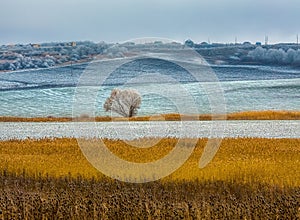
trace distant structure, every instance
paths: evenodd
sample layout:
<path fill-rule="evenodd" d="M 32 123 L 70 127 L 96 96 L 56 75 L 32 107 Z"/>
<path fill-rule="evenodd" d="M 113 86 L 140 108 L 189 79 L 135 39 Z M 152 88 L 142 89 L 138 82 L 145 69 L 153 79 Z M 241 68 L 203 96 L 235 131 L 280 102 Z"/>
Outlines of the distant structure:
<path fill-rule="evenodd" d="M 32 44 L 30 45 L 34 48 L 40 48 L 40 44 Z"/>
<path fill-rule="evenodd" d="M 235 45 L 237 45 L 237 37 L 235 37 Z"/>
<path fill-rule="evenodd" d="M 268 43 L 268 39 L 269 41 L 267 34 L 265 37 L 265 44 L 267 47 Z"/>
<path fill-rule="evenodd" d="M 296 43 L 298 47 L 299 44 L 299 38 L 298 33 L 296 37 Z"/>
<path fill-rule="evenodd" d="M 65 43 L 65 47 L 66 46 L 76 47 L 76 42 L 68 42 L 70 43 Z"/>

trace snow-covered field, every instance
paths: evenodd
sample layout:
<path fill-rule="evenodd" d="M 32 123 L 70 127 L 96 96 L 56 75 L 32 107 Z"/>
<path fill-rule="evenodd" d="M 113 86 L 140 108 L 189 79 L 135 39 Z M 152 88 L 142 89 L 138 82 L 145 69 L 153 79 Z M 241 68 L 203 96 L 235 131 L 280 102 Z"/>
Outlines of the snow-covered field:
<path fill-rule="evenodd" d="M 0 140 L 19 139 L 33 138 L 34 139 L 61 137 L 88 138 L 104 138 L 130 140 L 145 137 L 156 137 L 160 138 L 164 137 L 191 138 L 214 137 L 253 137 L 276 138 L 300 138 L 300 121 L 210 121 L 188 122 L 156 122 L 151 122 L 91 122 L 37 123 L 22 123 L 4 122 L 0 123 Z"/>

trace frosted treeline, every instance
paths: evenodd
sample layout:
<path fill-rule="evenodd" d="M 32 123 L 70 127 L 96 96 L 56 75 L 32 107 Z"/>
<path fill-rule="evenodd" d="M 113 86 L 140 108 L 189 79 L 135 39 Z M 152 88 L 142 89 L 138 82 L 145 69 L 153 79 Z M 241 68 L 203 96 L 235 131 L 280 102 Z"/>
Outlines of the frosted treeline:
<path fill-rule="evenodd" d="M 137 44 L 129 42 L 121 44 L 109 44 L 104 42 L 96 43 L 86 41 L 84 42 L 65 43 L 45 43 L 38 45 L 6 45 L 0 46 L 0 70 L 13 70 L 35 68 L 46 68 L 61 64 L 66 64 L 86 60 L 90 60 L 99 55 L 103 55 L 108 58 L 115 58 L 124 57 L 129 50 L 142 50 L 148 47 L 154 48 L 159 47 L 168 47 L 172 48 L 181 46 L 181 44 L 164 44 L 160 42 L 155 42 L 151 44 Z"/>
<path fill-rule="evenodd" d="M 261 47 L 257 47 L 257 48 L 253 50 L 248 52 L 248 57 L 254 61 L 261 63 L 274 64 L 297 65 L 300 65 L 300 49 L 296 50 L 291 48 L 286 51 L 282 49 L 266 49 Z"/>
<path fill-rule="evenodd" d="M 45 43 L 38 45 L 6 45 L 0 46 L 0 70 L 13 70 L 37 68 L 46 68 L 62 64 L 69 64 L 73 62 L 86 61 L 92 60 L 97 55 L 102 55 L 108 58 L 114 58 L 123 57 L 127 55 L 150 47 L 154 49 L 168 48 L 177 49 L 183 48 L 183 45 L 179 43 L 164 43 L 157 41 L 152 43 L 138 44 L 130 42 L 119 44 L 109 44 L 104 42 L 96 43 L 88 41 L 83 42 L 65 43 Z M 187 40 L 184 45 L 195 49 L 201 55 L 212 63 L 215 61 L 222 62 L 226 64 L 249 64 L 249 62 L 253 64 L 280 65 L 287 65 L 300 66 L 300 49 L 294 45 L 276 45 L 260 46 L 247 43 L 237 45 L 231 44 L 210 44 L 206 43 L 196 44 Z"/>
<path fill-rule="evenodd" d="M 77 42 L 76 46 L 72 46 L 66 43 L 48 43 L 42 44 L 37 48 L 31 45 L 21 45 L 5 46 L 1 46 L 0 51 L 0 70 L 13 70 L 33 68 L 45 68 L 53 66 L 70 62 L 75 62 L 86 59 L 91 59 L 94 55 L 103 54 L 109 48 L 109 44 L 102 42 L 97 44 L 92 42 Z"/>

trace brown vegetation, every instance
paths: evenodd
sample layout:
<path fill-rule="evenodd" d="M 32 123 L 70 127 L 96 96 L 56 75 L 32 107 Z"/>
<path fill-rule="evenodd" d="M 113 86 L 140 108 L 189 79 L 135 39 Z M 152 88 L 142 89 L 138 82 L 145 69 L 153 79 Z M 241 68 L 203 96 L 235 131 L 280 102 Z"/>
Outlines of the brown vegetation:
<path fill-rule="evenodd" d="M 198 169 L 198 163 L 207 139 L 200 139 L 193 153 L 183 166 L 168 177 L 156 182 L 140 184 L 124 183 L 106 177 L 92 167 L 82 154 L 75 139 L 63 139 L 21 140 L 0 141 L 0 219 L 132 219 L 269 219 L 295 219 L 300 218 L 300 159 L 300 139 L 270 139 L 254 138 L 224 139 L 217 154 L 208 166 L 203 169 Z M 134 143 L 120 141 L 104 140 L 106 145 L 113 153 L 126 160 L 138 162 L 154 161 L 167 154 L 176 145 L 177 139 L 166 138 L 158 141 L 155 146 L 143 149 L 130 146 L 153 141 L 148 139 L 134 140 Z M 187 138 L 186 142 L 192 141 Z"/>
<path fill-rule="evenodd" d="M 230 120 L 300 120 L 300 112 L 298 111 L 274 111 L 268 110 L 270 111 L 253 111 L 243 112 L 229 113 L 227 119 Z"/>
<path fill-rule="evenodd" d="M 168 121 L 193 120 L 212 120 L 212 115 L 208 114 L 194 115 L 182 115 L 175 113 L 171 114 L 167 114 L 148 116 L 140 116 L 128 118 L 124 117 L 97 116 L 96 118 L 92 118 L 87 115 L 83 115 L 80 117 L 75 118 L 65 117 L 51 117 L 51 116 L 43 118 L 43 117 L 28 118 L 16 117 L 10 117 L 4 116 L 0 117 L 0 122 L 57 122 L 80 121 L 95 121 L 99 122 L 118 121 L 161 121 L 159 120 Z M 232 120 L 300 120 L 300 111 L 270 111 L 260 111 L 238 112 L 230 113 L 226 115 L 214 115 L 213 119 L 216 120 L 225 120 L 223 119 Z"/>
<path fill-rule="evenodd" d="M 163 183 L 159 181 L 145 184 L 133 184 L 116 181 L 106 178 L 101 180 L 85 179 L 81 177 L 73 178 L 67 176 L 59 178 L 47 177 L 29 177 L 24 173 L 18 176 L 5 171 L 0 173 L 0 219 L 7 219 L 296 219 L 300 217 L 299 203 L 300 187 L 289 187 L 281 188 L 259 184 L 254 186 L 246 184 L 232 183 L 221 181 L 187 181 Z"/>
<path fill-rule="evenodd" d="M 281 186 L 300 186 L 300 172 L 297 171 L 300 166 L 300 139 L 274 139 L 252 138 L 241 138 L 237 139 L 229 138 L 223 140 L 219 150 L 213 160 L 203 169 L 199 169 L 198 164 L 204 148 L 208 139 L 199 139 L 193 153 L 183 166 L 171 175 L 165 178 L 164 181 L 183 180 L 207 180 L 232 181 L 251 184 L 256 182 L 270 184 L 270 183 Z M 19 174 L 25 170 L 28 175 L 34 176 L 38 175 L 47 176 L 60 177 L 68 175 L 75 177 L 79 175 L 88 178 L 101 178 L 104 176 L 94 168 L 86 159 L 83 155 L 75 139 L 61 138 L 63 139 L 22 140 L 0 141 L 0 169 Z M 104 140 L 107 147 L 116 155 L 126 160 L 134 162 L 148 162 L 157 160 L 168 154 L 177 143 L 177 139 L 165 138 L 160 140 L 148 139 L 137 139 L 133 142 L 126 142 L 119 140 Z M 147 148 L 131 147 L 139 145 L 141 146 L 158 141 L 155 146 Z M 194 140 L 186 139 L 187 145 Z"/>

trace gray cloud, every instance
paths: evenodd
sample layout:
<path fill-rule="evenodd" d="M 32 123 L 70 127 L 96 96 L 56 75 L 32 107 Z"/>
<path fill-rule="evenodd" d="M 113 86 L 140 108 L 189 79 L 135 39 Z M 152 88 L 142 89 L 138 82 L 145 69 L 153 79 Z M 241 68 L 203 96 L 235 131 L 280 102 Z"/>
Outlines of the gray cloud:
<path fill-rule="evenodd" d="M 35 42 L 72 40 L 115 41 L 122 41 L 132 38 L 151 36 L 167 37 L 182 41 L 190 37 L 195 41 L 206 41 L 209 37 L 212 41 L 227 42 L 233 42 L 236 35 L 240 41 L 263 41 L 265 35 L 269 36 L 271 42 L 290 41 L 294 39 L 300 28 L 297 22 L 300 18 L 300 3 L 296 0 L 284 1 L 269 1 L 247 0 L 243 1 L 231 0 L 226 1 L 220 0 L 207 1 L 195 0 L 166 0 L 162 1 L 156 0 L 149 1 L 133 0 L 112 0 L 108 1 L 90 0 L 48 0 L 44 1 L 36 0 L 6 0 L 1 4 L 0 13 L 0 43 Z"/>

